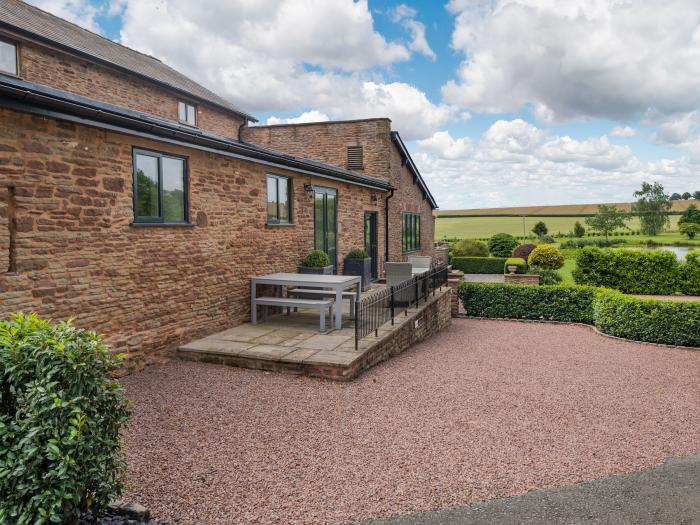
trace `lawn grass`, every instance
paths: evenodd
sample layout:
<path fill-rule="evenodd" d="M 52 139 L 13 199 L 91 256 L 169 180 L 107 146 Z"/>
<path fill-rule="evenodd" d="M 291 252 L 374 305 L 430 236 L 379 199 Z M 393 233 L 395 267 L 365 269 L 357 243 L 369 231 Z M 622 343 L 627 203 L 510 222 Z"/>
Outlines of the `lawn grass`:
<path fill-rule="evenodd" d="M 517 236 L 530 235 L 532 227 L 539 221 L 543 221 L 547 225 L 550 234 L 560 233 L 565 234 L 573 230 L 574 224 L 578 221 L 585 226 L 585 217 L 579 217 L 445 217 L 436 217 L 435 222 L 435 240 L 447 238 L 485 238 L 501 232 Z M 677 232 L 669 232 L 661 235 L 667 240 L 657 240 L 658 236 L 651 238 L 660 242 L 679 242 L 688 240 Z M 639 230 L 639 218 L 632 218 L 627 224 L 633 230 Z M 679 216 L 671 216 L 671 230 L 676 230 Z M 639 236 L 625 237 L 643 242 L 651 237 Z"/>
<path fill-rule="evenodd" d="M 576 267 L 576 263 L 573 257 L 566 257 L 565 259 L 564 266 L 558 271 L 563 280 L 561 284 L 576 284 L 573 277 L 572 272 Z"/>

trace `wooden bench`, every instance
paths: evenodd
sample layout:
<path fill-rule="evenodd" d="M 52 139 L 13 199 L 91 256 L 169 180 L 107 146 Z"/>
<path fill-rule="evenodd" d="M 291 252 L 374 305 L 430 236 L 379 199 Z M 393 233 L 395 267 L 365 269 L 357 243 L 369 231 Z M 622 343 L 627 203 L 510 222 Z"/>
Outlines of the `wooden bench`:
<path fill-rule="evenodd" d="M 308 299 L 284 297 L 257 297 L 253 299 L 253 305 L 251 313 L 251 324 L 255 325 L 257 322 L 257 314 L 256 310 L 258 305 L 263 306 L 263 320 L 267 319 L 267 306 L 273 306 L 286 307 L 288 310 L 293 307 L 296 311 L 297 308 L 318 308 L 320 316 L 320 330 L 325 331 L 325 309 L 329 308 L 329 319 L 333 319 L 333 308 L 335 301 L 334 299 L 321 300 L 315 299 Z"/>
<path fill-rule="evenodd" d="M 287 292 L 289 296 L 304 298 L 325 297 L 335 299 L 336 295 L 336 292 L 332 290 L 301 288 L 293 288 Z M 343 299 L 350 299 L 350 314 L 351 318 L 354 318 L 355 310 L 356 293 L 352 291 L 344 291 L 342 294 Z"/>

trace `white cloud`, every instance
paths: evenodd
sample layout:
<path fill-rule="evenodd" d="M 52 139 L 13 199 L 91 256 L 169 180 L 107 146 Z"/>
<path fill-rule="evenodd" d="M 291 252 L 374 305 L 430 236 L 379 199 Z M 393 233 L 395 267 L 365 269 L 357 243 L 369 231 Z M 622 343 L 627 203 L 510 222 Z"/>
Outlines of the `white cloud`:
<path fill-rule="evenodd" d="M 400 82 L 386 83 L 381 72 L 386 67 L 409 58 L 410 50 L 402 44 L 388 41 L 374 29 L 373 20 L 366 1 L 338 0 L 310 0 L 303 2 L 291 0 L 233 0 L 226 2 L 211 0 L 176 0 L 166 3 L 159 0 L 123 0 L 125 4 L 121 40 L 125 44 L 155 56 L 249 111 L 296 111 L 312 109 L 333 119 L 344 118 L 389 117 L 407 139 L 428 137 L 456 114 L 456 108 L 433 103 L 416 87 Z"/>
<path fill-rule="evenodd" d="M 438 58 L 429 44 L 425 35 L 425 25 L 414 18 L 417 16 L 417 11 L 405 4 L 400 4 L 388 12 L 390 18 L 393 22 L 401 24 L 411 35 L 412 39 L 408 47 L 413 51 L 420 53 L 434 61 Z"/>
<path fill-rule="evenodd" d="M 280 118 L 272 116 L 267 119 L 267 125 L 288 124 L 293 124 L 313 122 L 324 122 L 329 120 L 329 116 L 324 113 L 314 110 L 303 112 L 303 113 L 296 117 L 284 118 Z"/>
<path fill-rule="evenodd" d="M 694 0 L 649 0 L 642 2 L 627 0 L 563 0 L 551 1 L 529 0 L 452 0 L 447 7 L 456 17 L 451 45 L 466 56 L 456 79 L 443 86 L 445 101 L 476 111 L 513 112 L 529 106 L 540 121 L 548 122 L 581 117 L 626 119 L 637 117 L 651 108 L 663 115 L 689 112 L 700 106 L 700 3 Z"/>
<path fill-rule="evenodd" d="M 633 137 L 637 135 L 637 131 L 633 128 L 629 126 L 620 127 L 622 126 L 616 126 L 611 130 L 610 135 L 618 137 Z"/>
<path fill-rule="evenodd" d="M 652 141 L 659 143 L 663 143 L 673 145 L 682 145 L 692 140 L 692 135 L 697 131 L 700 118 L 700 114 L 696 111 L 692 111 L 684 114 L 672 116 L 657 123 L 656 131 L 652 137 Z"/>
<path fill-rule="evenodd" d="M 95 19 L 100 13 L 100 9 L 89 2 L 89 0 L 28 0 L 30 3 L 43 10 L 65 19 L 89 30 L 98 33 L 103 33 Z"/>
<path fill-rule="evenodd" d="M 658 181 L 668 187 L 692 187 L 697 173 L 692 158 L 666 159 L 650 162 L 639 160 L 629 147 L 613 144 L 604 136 L 577 140 L 567 136 L 549 136 L 540 129 L 520 119 L 496 121 L 475 143 L 464 137 L 454 137 L 446 131 L 435 133 L 431 138 L 417 142 L 413 156 L 442 209 L 476 208 L 516 205 L 600 202 L 632 199 L 632 193 L 645 181 Z"/>
<path fill-rule="evenodd" d="M 426 139 L 417 141 L 419 148 L 424 151 L 430 152 L 443 159 L 453 160 L 466 157 L 472 152 L 472 141 L 467 137 L 454 139 L 448 131 L 440 131 L 435 133 L 430 137 Z"/>

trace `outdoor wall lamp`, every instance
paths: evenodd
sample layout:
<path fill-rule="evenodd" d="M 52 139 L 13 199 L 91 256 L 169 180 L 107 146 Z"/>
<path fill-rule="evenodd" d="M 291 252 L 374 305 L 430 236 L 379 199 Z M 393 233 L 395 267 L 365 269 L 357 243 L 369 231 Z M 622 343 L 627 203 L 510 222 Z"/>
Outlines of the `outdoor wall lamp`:
<path fill-rule="evenodd" d="M 377 205 L 379 200 L 379 196 L 375 194 L 372 194 L 371 197 L 371 204 L 373 205 Z"/>
<path fill-rule="evenodd" d="M 312 184 L 306 183 L 304 185 L 304 190 L 307 195 L 309 198 L 313 198 L 314 194 L 314 188 Z"/>

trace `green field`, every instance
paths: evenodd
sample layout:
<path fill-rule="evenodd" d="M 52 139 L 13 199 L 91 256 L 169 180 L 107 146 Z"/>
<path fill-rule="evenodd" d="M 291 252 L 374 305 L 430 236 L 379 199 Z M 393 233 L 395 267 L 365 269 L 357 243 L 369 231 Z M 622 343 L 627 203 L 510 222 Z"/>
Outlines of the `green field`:
<path fill-rule="evenodd" d="M 573 230 L 576 220 L 585 226 L 585 217 L 547 217 L 543 216 L 525 217 L 457 217 L 451 218 L 440 216 L 435 219 L 435 240 L 447 238 L 485 238 L 501 232 L 508 233 L 515 236 L 526 236 L 531 235 L 531 229 L 538 221 L 544 221 L 552 235 L 559 233 L 565 234 Z M 638 218 L 633 218 L 627 224 L 633 230 L 639 229 L 639 222 Z M 674 239 L 662 240 L 658 242 L 675 242 L 688 240 L 675 233 Z M 672 230 L 676 230 L 679 216 L 675 215 L 670 217 Z M 646 237 L 634 236 L 635 241 L 644 241 Z"/>

